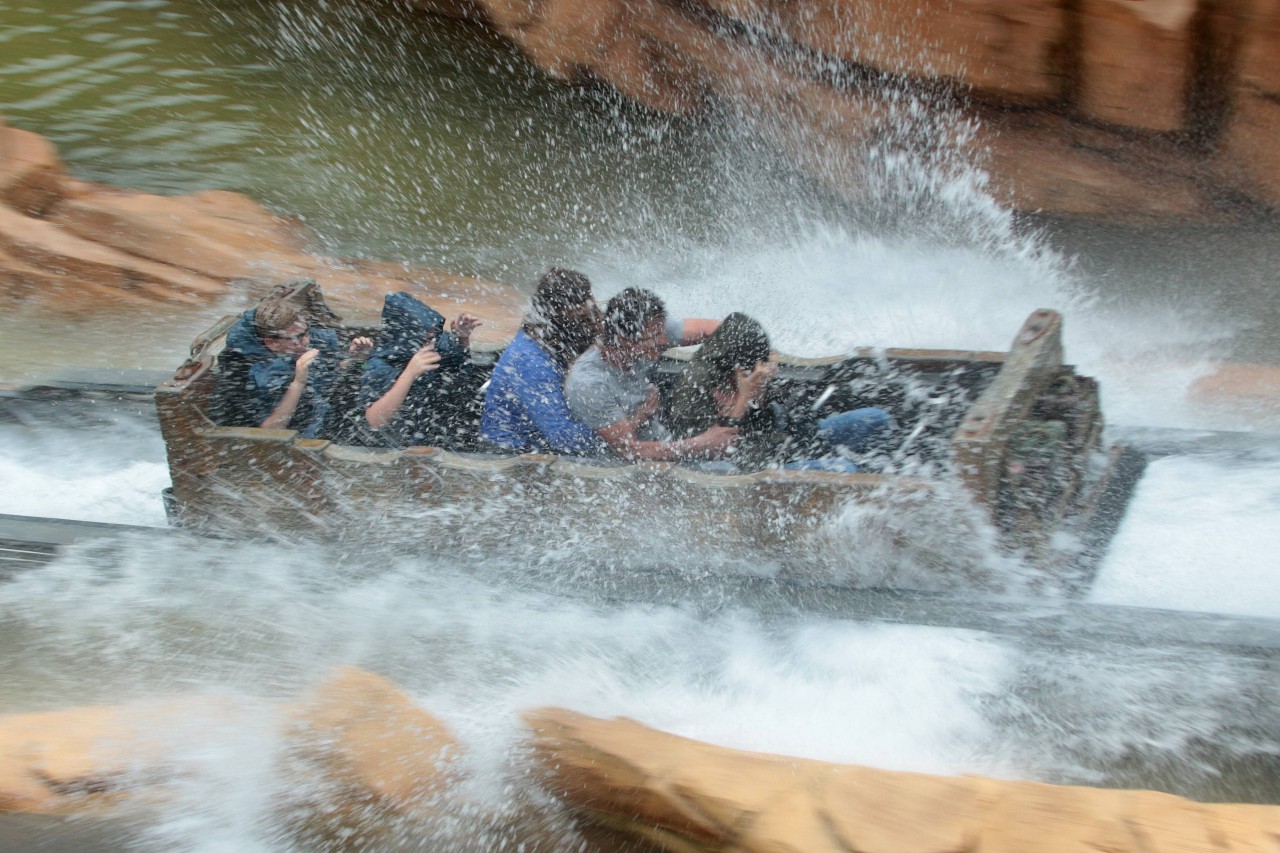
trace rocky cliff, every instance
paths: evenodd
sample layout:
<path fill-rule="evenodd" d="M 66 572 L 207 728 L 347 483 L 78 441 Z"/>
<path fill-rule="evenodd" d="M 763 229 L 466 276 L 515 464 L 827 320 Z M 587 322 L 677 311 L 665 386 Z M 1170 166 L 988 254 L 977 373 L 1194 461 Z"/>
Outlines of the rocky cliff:
<path fill-rule="evenodd" d="M 68 175 L 51 142 L 36 134 L 6 125 L 0 118 L 0 306 L 32 299 L 51 310 L 74 314 L 112 305 L 134 305 L 140 312 L 162 303 L 174 311 L 215 304 L 237 286 L 252 295 L 264 293 L 275 283 L 291 277 L 316 278 L 332 305 L 352 322 L 376 324 L 383 294 L 399 289 L 417 294 L 451 317 L 465 308 L 486 321 L 477 334 L 478 341 L 501 342 L 515 333 L 523 298 L 511 288 L 418 265 L 327 257 L 311 251 L 312 237 L 298 221 L 272 213 L 245 195 L 214 190 L 172 197 L 133 192 L 77 180 Z"/>
<path fill-rule="evenodd" d="M 538 65 L 561 79 L 601 79 L 636 101 L 659 111 L 694 112 L 715 101 L 749 117 L 764 134 L 835 191 L 856 198 L 862 193 L 868 152 L 911 150 L 932 157 L 940 145 L 985 168 L 996 196 L 1014 208 L 1071 217 L 1142 222 L 1201 222 L 1270 214 L 1280 205 L 1280 0 L 554 0 L 414 0 L 422 9 L 474 18 L 513 41 Z M 919 108 L 950 120 L 918 122 Z"/>
<path fill-rule="evenodd" d="M 943 777 L 733 750 L 664 733 L 624 718 L 602 719 L 559 708 L 537 708 L 524 713 L 529 737 L 514 750 L 528 759 L 529 776 L 572 811 L 571 823 L 547 821 L 546 807 L 496 810 L 468 798 L 467 777 L 480 767 L 467 761 L 467 746 L 442 722 L 384 677 L 351 667 L 339 667 L 325 680 L 296 699 L 271 701 L 202 693 L 128 705 L 82 707 L 0 717 L 0 816 L 10 813 L 64 816 L 137 815 L 166 803 L 190 809 L 184 791 L 217 796 L 221 775 L 208 786 L 191 786 L 204 770 L 191 743 L 270 743 L 264 764 L 284 783 L 275 791 L 260 784 L 234 801 L 262 816 L 274 807 L 257 799 L 301 788 L 312 792 L 305 806 L 274 806 L 305 849 L 491 849 L 727 853 L 939 853 L 1094 853 L 1275 851 L 1280 837 L 1280 806 L 1201 803 L 1154 791 L 1095 789 L 976 777 Z M 450 844 L 431 832 L 434 813 L 463 830 Z M 486 828 L 502 841 L 484 846 Z M 574 841 L 563 833 L 572 824 Z"/>

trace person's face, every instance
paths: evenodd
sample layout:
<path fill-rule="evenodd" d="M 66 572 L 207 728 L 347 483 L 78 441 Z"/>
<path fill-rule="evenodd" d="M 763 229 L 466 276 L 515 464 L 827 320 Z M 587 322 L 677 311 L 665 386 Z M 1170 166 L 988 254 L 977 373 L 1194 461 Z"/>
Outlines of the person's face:
<path fill-rule="evenodd" d="M 665 322 L 662 318 L 656 318 L 645 325 L 640 337 L 631 343 L 630 349 L 634 358 L 639 361 L 656 361 L 669 346 L 669 341 L 666 333 Z"/>
<path fill-rule="evenodd" d="M 309 326 L 304 320 L 298 319 L 287 328 L 267 336 L 264 340 L 264 344 L 271 352 L 282 355 L 299 355 L 310 349 Z"/>
<path fill-rule="evenodd" d="M 559 323 L 562 333 L 567 340 L 571 341 L 578 352 L 586 351 L 599 333 L 601 327 L 602 313 L 593 299 L 589 298 L 585 301 L 565 310 Z"/>

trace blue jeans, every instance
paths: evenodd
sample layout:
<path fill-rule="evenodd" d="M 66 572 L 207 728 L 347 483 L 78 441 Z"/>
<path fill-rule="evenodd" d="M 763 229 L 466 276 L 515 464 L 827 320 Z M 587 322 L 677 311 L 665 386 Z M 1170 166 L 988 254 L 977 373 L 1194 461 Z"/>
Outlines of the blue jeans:
<path fill-rule="evenodd" d="M 893 420 L 884 410 L 872 406 L 830 415 L 818 421 L 818 432 L 829 444 L 852 453 L 861 453 L 874 449 L 891 434 L 895 427 Z M 812 470 L 845 473 L 858 473 L 858 465 L 843 459 L 836 458 L 799 460 L 784 464 L 784 468 L 790 470 Z"/>

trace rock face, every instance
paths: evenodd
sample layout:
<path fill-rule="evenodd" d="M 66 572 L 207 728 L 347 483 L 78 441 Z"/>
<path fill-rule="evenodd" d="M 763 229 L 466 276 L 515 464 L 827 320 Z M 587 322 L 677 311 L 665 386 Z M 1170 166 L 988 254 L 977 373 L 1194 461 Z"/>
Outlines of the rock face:
<path fill-rule="evenodd" d="M 445 0 L 415 0 L 425 10 L 476 17 L 517 44 L 543 69 L 565 79 L 596 78 L 651 109 L 692 113 L 714 98 L 752 118 L 761 131 L 832 189 L 857 199 L 862 181 L 855 165 L 873 143 L 926 147 L 934 140 L 904 137 L 900 94 L 927 92 L 932 104 L 945 103 L 978 126 L 959 146 L 987 166 L 996 195 L 1015 208 L 1081 218 L 1143 222 L 1214 221 L 1280 208 L 1280 0 L 704 0 L 479 0 L 467 5 Z"/>
<path fill-rule="evenodd" d="M 476 341 L 507 341 L 515 332 L 522 300 L 511 288 L 433 269 L 393 263 L 324 257 L 309 252 L 306 230 L 298 223 L 271 213 L 251 199 L 231 192 L 209 191 L 175 198 L 129 192 L 70 179 L 48 140 L 34 134 L 0 124 L 0 300 L 38 299 L 49 308 L 72 313 L 119 304 L 185 306 L 210 305 L 228 293 L 232 282 L 254 293 L 264 292 L 275 282 L 300 275 L 317 279 L 331 304 L 351 322 L 376 324 L 383 293 L 407 289 L 451 317 L 465 308 L 483 319 Z"/>
<path fill-rule="evenodd" d="M 737 853 L 818 853 L 857 850 L 866 853 L 1043 853 L 1150 851 L 1275 851 L 1280 840 L 1280 807 L 1197 803 L 1157 792 L 1101 790 L 967 777 L 947 778 L 737 751 L 666 734 L 625 719 L 604 720 L 557 708 L 528 711 L 529 751 L 544 785 L 585 818 L 584 837 L 598 840 L 582 850 L 733 851 Z M 447 791 L 465 778 L 461 746 L 445 725 L 382 676 L 351 667 L 341 667 L 299 700 L 283 702 L 206 695 L 119 706 L 100 706 L 0 717 L 0 811 L 46 814 L 119 813 L 169 800 L 194 769 L 190 759 L 220 737 L 270 744 L 284 778 L 315 788 L 319 780 L 331 794 L 321 812 L 352 816 L 364 836 L 349 849 L 381 849 L 369 841 L 399 816 L 424 815 L 448 807 Z M 494 816 L 470 805 L 465 813 L 468 825 L 495 823 Z M 525 814 L 523 836 L 540 837 L 540 818 Z"/>
<path fill-rule="evenodd" d="M 168 787 L 187 773 L 191 747 L 219 734 L 259 730 L 299 761 L 309 774 L 325 777 L 360 807 L 374 806 L 383 813 L 412 809 L 447 786 L 460 751 L 450 731 L 385 678 L 351 667 L 341 667 L 310 693 L 293 703 L 273 703 L 219 695 L 202 695 L 126 705 L 100 706 L 0 717 L 0 811 L 62 814 L 97 811 L 165 798 Z"/>
<path fill-rule="evenodd" d="M 546 785 L 585 815 L 671 851 L 733 851 L 737 853 L 939 853 L 1076 853 L 1140 851 L 1271 851 L 1280 843 L 1280 807 L 1220 804 L 1206 805 L 1158 792 L 1103 790 L 969 777 L 949 778 L 735 751 L 667 734 L 626 719 L 603 720 L 560 709 L 541 709 L 525 715 L 534 736 L 534 754 L 546 775 Z"/>

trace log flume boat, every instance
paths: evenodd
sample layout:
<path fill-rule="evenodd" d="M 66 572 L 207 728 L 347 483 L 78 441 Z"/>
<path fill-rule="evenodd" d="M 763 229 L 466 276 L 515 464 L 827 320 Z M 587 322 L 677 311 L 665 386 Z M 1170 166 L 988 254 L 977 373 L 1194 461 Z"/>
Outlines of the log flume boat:
<path fill-rule="evenodd" d="M 778 378 L 791 407 L 819 413 L 876 404 L 892 413 L 902 438 L 893 451 L 872 462 L 871 473 L 777 470 L 725 473 L 670 462 L 634 464 L 533 453 L 502 455 L 483 451 L 464 436 L 453 447 L 374 447 L 324 438 L 301 438 L 296 431 L 235 425 L 219 395 L 227 333 L 237 318 L 225 317 L 196 339 L 186 362 L 154 392 L 173 480 L 166 499 L 171 521 L 187 529 L 220 535 L 268 534 L 350 540 L 372 534 L 439 543 L 480 538 L 490 543 L 512 536 L 547 545 L 595 529 L 631 541 L 675 544 L 675 549 L 730 547 L 785 567 L 858 551 L 863 545 L 847 534 L 849 519 L 909 517 L 909 522 L 879 525 L 895 546 L 911 552 L 916 540 L 948 527 L 943 543 L 965 538 L 1086 583 L 1120 516 L 1142 464 L 1120 447 L 1105 447 L 1097 383 L 1064 362 L 1061 314 L 1039 309 L 1028 317 L 1006 352 L 911 349 L 865 350 L 827 358 L 781 357 Z M 481 390 L 501 348 L 473 350 L 456 393 L 462 418 L 478 423 Z M 670 350 L 658 366 L 656 381 L 665 391 L 690 354 Z M 964 556 L 944 543 L 933 558 L 940 572 Z M 342 338 L 377 330 L 335 327 Z"/>

